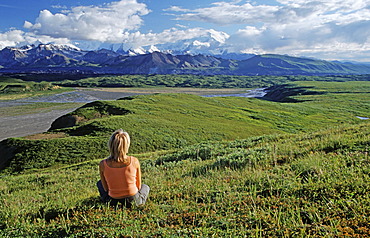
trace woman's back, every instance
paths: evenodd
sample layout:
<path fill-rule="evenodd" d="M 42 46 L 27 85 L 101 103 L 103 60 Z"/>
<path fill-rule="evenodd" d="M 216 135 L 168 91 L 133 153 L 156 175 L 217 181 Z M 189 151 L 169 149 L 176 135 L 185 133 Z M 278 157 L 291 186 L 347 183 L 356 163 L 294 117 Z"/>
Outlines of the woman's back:
<path fill-rule="evenodd" d="M 145 204 L 147 198 L 150 190 L 149 186 L 141 183 L 141 172 L 140 163 L 138 159 L 132 156 L 127 156 L 131 140 L 129 134 L 121 129 L 117 129 L 111 136 L 108 142 L 108 147 L 110 154 L 109 158 L 101 161 L 99 165 L 99 171 L 101 180 L 97 181 L 97 185 L 101 200 L 105 202 L 109 202 L 113 205 L 119 202 L 126 205 L 126 207 L 130 207 L 133 200 L 137 205 L 141 205 Z"/>
<path fill-rule="evenodd" d="M 129 163 L 127 164 L 116 162 L 112 160 L 108 159 L 104 160 L 104 176 L 108 185 L 109 190 L 108 192 L 109 196 L 116 198 L 120 198 L 134 195 L 139 191 L 136 185 L 137 171 L 137 166 L 135 166 L 137 158 L 130 156 L 128 159 Z"/>

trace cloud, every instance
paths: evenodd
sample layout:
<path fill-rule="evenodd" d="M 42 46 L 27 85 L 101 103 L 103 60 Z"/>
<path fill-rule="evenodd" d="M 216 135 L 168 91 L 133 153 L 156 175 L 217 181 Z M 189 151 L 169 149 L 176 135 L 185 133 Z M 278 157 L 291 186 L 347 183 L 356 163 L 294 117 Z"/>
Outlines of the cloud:
<path fill-rule="evenodd" d="M 37 35 L 46 35 L 55 38 L 68 38 L 72 40 L 91 40 L 116 43 L 121 42 L 127 32 L 130 31 L 139 29 L 143 22 L 141 16 L 148 14 L 150 12 L 144 3 L 139 3 L 135 0 L 120 0 L 122 1 L 108 3 L 102 6 L 84 6 L 74 7 L 70 10 L 65 10 L 61 13 L 52 14 L 49 10 L 41 11 L 34 24 L 26 22 L 24 26 Z"/>
<path fill-rule="evenodd" d="M 19 43 L 24 41 L 25 40 L 23 36 L 23 33 L 25 32 L 18 30 L 12 30 L 4 33 L 0 33 L 0 49 L 1 49 L 7 46 L 15 46 Z"/>
<path fill-rule="evenodd" d="M 272 5 L 237 2 L 216 2 L 207 8 L 185 9 L 180 7 L 165 9 L 174 15 L 176 20 L 204 22 L 222 26 L 235 25 L 240 25 L 240 29 L 230 35 L 225 44 L 229 51 L 244 52 L 295 54 L 321 53 L 331 55 L 352 52 L 359 50 L 363 51 L 370 43 L 370 1 L 364 0 L 277 0 L 278 4 Z"/>
<path fill-rule="evenodd" d="M 141 16 L 150 13 L 145 4 L 139 3 L 135 0 L 121 0 L 123 1 L 113 2 L 100 6 L 82 6 L 76 7 L 57 13 L 53 13 L 48 10 L 42 10 L 34 23 L 27 21 L 24 22 L 24 28 L 29 30 L 29 32 L 18 31 L 18 35 L 23 39 L 16 41 L 4 41 L 3 45 L 9 45 L 14 46 L 24 44 L 30 44 L 39 42 L 46 43 L 70 43 L 70 41 L 78 42 L 84 45 L 88 45 L 87 41 L 92 42 L 90 45 L 95 45 L 99 42 L 108 43 L 124 43 L 127 47 L 131 47 L 135 48 L 143 46 L 170 43 L 202 37 L 215 40 L 219 42 L 224 43 L 229 36 L 223 32 L 211 29 L 197 28 L 193 28 L 189 29 L 183 25 L 164 30 L 158 33 L 143 33 L 139 31 L 140 27 L 143 22 Z M 182 10 L 173 6 L 171 9 Z"/>
<path fill-rule="evenodd" d="M 202 37 L 212 38 L 222 43 L 230 36 L 223 32 L 218 31 L 211 29 L 207 30 L 202 28 L 181 29 L 173 28 L 164 30 L 164 31 L 160 33 L 152 33 L 144 34 L 139 32 L 131 33 L 126 33 L 125 38 L 123 42 L 128 46 L 134 48 L 142 46 L 146 46 L 159 44 L 172 43 L 177 42 L 183 40 L 187 40 Z"/>
<path fill-rule="evenodd" d="M 52 5 L 51 7 L 55 9 L 68 9 L 68 7 L 63 5 Z"/>
<path fill-rule="evenodd" d="M 219 25 L 242 24 L 248 23 L 252 24 L 260 21 L 273 18 L 273 14 L 278 10 L 278 6 L 270 6 L 266 5 L 254 6 L 248 3 L 242 5 L 238 5 L 234 3 L 222 2 L 213 3 L 211 7 L 203 8 L 199 8 L 194 10 L 184 9 L 180 7 L 171 7 L 165 11 L 178 12 L 182 12 L 181 14 L 175 15 L 177 20 L 196 21 L 212 23 Z"/>
<path fill-rule="evenodd" d="M 240 4 L 237 2 L 215 2 L 210 7 L 191 10 L 182 8 L 178 6 L 174 6 L 164 11 L 175 12 L 176 20 L 197 21 L 211 23 L 218 25 L 245 24 L 257 24 L 255 23 L 272 24 L 276 23 L 283 24 L 297 20 L 301 20 L 317 18 L 324 21 L 330 21 L 335 20 L 339 22 L 344 21 L 350 17 L 355 15 L 358 16 L 358 12 L 364 9 L 368 9 L 364 13 L 368 12 L 369 3 L 365 0 L 330 0 L 310 0 L 278 0 L 280 5 L 254 5 L 250 3 Z M 344 16 L 343 20 L 338 18 L 338 16 Z"/>
<path fill-rule="evenodd" d="M 98 6 L 81 6 L 68 9 L 58 5 L 52 6 L 53 10 L 61 12 L 53 13 L 49 10 L 42 10 L 34 22 L 25 21 L 24 26 L 29 32 L 14 30 L 4 33 L 0 33 L 0 48 L 6 45 L 16 46 L 25 43 L 39 42 L 48 43 L 68 43 L 72 41 L 83 41 L 113 43 L 124 43 L 129 47 L 136 47 L 179 42 L 183 40 L 198 40 L 196 44 L 205 46 L 214 39 L 230 52 L 292 54 L 309 56 L 342 57 L 369 53 L 370 39 L 370 0 L 276 0 L 276 5 L 260 4 L 256 1 L 223 1 L 215 2 L 204 8 L 195 8 L 191 9 L 180 6 L 172 6 L 164 10 L 166 15 L 174 17 L 173 27 L 156 33 L 143 33 L 140 28 L 144 23 L 144 16 L 150 13 L 147 5 L 136 0 L 121 0 Z M 196 26 L 197 22 L 214 24 L 214 29 L 206 29 Z M 191 20 L 193 28 L 186 28 Z M 150 14 L 146 19 L 150 20 Z"/>
<path fill-rule="evenodd" d="M 10 5 L 0 4 L 0 7 L 7 8 L 13 8 L 17 9 L 19 7 L 12 6 Z"/>
<path fill-rule="evenodd" d="M 28 32 L 25 32 L 21 30 L 11 30 L 9 31 L 4 33 L 0 33 L 0 50 L 6 47 L 16 47 L 25 45 L 30 44 L 37 44 L 41 43 L 45 44 L 47 43 L 64 44 L 68 44 L 70 43 L 69 39 L 65 38 L 54 38 L 49 36 L 43 35 L 36 35 L 32 33 Z"/>
<path fill-rule="evenodd" d="M 170 8 L 162 10 L 165 11 L 169 11 L 182 12 L 186 12 L 190 11 L 189 9 L 185 9 L 177 6 L 171 6 Z"/>

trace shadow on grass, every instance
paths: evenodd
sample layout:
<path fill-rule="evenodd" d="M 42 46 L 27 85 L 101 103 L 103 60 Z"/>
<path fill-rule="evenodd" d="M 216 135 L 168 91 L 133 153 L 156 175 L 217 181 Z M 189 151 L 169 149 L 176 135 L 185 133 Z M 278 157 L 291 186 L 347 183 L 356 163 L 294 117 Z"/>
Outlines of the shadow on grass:
<path fill-rule="evenodd" d="M 73 213 L 76 211 L 83 211 L 87 209 L 92 209 L 96 207 L 97 208 L 100 206 L 97 206 L 103 204 L 100 200 L 98 196 L 94 197 L 91 197 L 84 200 L 77 206 L 73 208 L 66 209 L 58 208 L 45 209 L 45 207 L 41 207 L 38 212 L 39 213 L 33 214 L 29 214 L 30 219 L 43 219 L 47 222 L 49 222 L 52 220 L 54 220 L 59 217 L 66 216 L 73 217 Z"/>
<path fill-rule="evenodd" d="M 292 98 L 293 96 L 306 95 L 317 95 L 326 94 L 326 92 L 313 91 L 314 87 L 293 87 L 292 85 L 286 84 L 282 84 L 284 85 L 278 85 L 267 88 L 268 93 L 263 97 L 259 97 L 259 99 L 263 99 L 265 100 L 278 102 L 295 103 L 307 101 L 310 101 L 308 100 L 303 100 Z"/>

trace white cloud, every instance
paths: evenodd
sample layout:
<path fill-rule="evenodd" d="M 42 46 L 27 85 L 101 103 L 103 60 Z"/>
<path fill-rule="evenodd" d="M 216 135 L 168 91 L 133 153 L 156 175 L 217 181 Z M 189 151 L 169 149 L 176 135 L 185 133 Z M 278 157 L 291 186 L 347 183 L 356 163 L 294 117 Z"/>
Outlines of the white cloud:
<path fill-rule="evenodd" d="M 25 45 L 30 44 L 37 44 L 41 43 L 46 44 L 46 43 L 65 44 L 69 44 L 70 42 L 68 39 L 64 38 L 54 38 L 49 36 L 41 35 L 36 35 L 32 33 L 26 32 L 19 30 L 11 30 L 9 31 L 4 33 L 0 33 L 0 50 L 6 47 L 16 47 Z"/>
<path fill-rule="evenodd" d="M 153 45 L 158 44 L 173 43 L 182 40 L 186 40 L 193 39 L 199 37 L 207 37 L 215 39 L 221 41 L 225 41 L 229 36 L 225 33 L 213 30 L 213 29 L 208 30 L 201 28 L 181 29 L 174 28 L 165 30 L 160 33 L 152 33 L 144 34 L 139 32 L 131 33 L 126 33 L 124 41 L 129 47 L 137 48 L 136 47 Z"/>
<path fill-rule="evenodd" d="M 185 12 L 189 11 L 189 9 L 185 9 L 177 6 L 171 6 L 170 8 L 166 9 L 163 10 L 166 11 L 170 11 L 181 12 Z"/>
<path fill-rule="evenodd" d="M 114 43 L 121 42 L 127 32 L 128 31 L 137 30 L 143 23 L 141 16 L 148 14 L 150 12 L 144 3 L 139 3 L 135 0 L 120 0 L 122 1 L 108 3 L 102 6 L 83 6 L 75 7 L 68 11 L 63 11 L 63 13 L 58 13 L 54 14 L 47 10 L 41 11 L 34 24 L 27 22 L 25 23 L 25 27 L 29 29 L 34 33 L 40 35 L 45 35 L 56 38 L 68 38 L 72 40 L 93 40 L 105 42 L 110 42 Z"/>
<path fill-rule="evenodd" d="M 23 42 L 25 40 L 23 36 L 23 33 L 25 32 L 18 30 L 12 30 L 4 33 L 0 33 L 0 49 L 4 48 L 8 46 L 16 46 L 19 42 Z"/>
<path fill-rule="evenodd" d="M 179 28 L 170 28 L 158 33 L 143 33 L 138 30 L 143 22 L 141 16 L 150 13 L 145 4 L 139 3 L 135 0 L 121 0 L 123 1 L 114 2 L 100 6 L 85 6 L 75 7 L 67 11 L 55 14 L 48 10 L 40 11 L 38 18 L 32 23 L 28 21 L 24 21 L 24 28 L 31 31 L 27 33 L 23 32 L 19 32 L 23 39 L 22 43 L 35 43 L 39 42 L 46 43 L 64 43 L 88 41 L 93 42 L 92 45 L 99 44 L 96 42 L 111 43 L 125 43 L 126 47 L 131 47 L 135 48 L 139 47 L 159 44 L 172 43 L 179 41 L 202 37 L 215 40 L 224 44 L 229 36 L 225 33 L 211 29 L 197 28 L 188 29 L 185 25 L 178 25 Z M 4 44 L 15 46 L 21 43 L 13 41 Z M 182 10 L 173 6 L 172 9 Z M 82 45 L 89 45 L 84 43 Z"/>
<path fill-rule="evenodd" d="M 239 24 L 241 29 L 233 33 L 225 43 L 230 51 L 278 53 L 287 54 L 306 54 L 310 52 L 317 54 L 321 52 L 326 55 L 342 54 L 344 55 L 350 52 L 355 52 L 359 50 L 365 52 L 366 46 L 370 45 L 370 0 L 276 0 L 280 4 L 274 5 L 266 5 L 254 3 L 230 2 L 219 2 L 213 3 L 210 7 L 187 10 L 180 7 L 169 9 L 175 15 L 176 20 L 205 22 L 223 26 Z"/>
<path fill-rule="evenodd" d="M 81 6 L 68 9 L 58 5 L 52 6 L 57 13 L 46 10 L 41 11 L 38 17 L 33 23 L 26 21 L 23 26 L 31 32 L 15 30 L 0 34 L 0 49 L 6 45 L 15 46 L 24 43 L 32 43 L 39 42 L 68 43 L 72 41 L 83 41 L 113 43 L 124 43 L 129 47 L 136 47 L 177 42 L 183 40 L 199 40 L 195 43 L 204 46 L 208 44 L 207 39 L 215 40 L 231 52 L 260 53 L 266 53 L 316 55 L 320 58 L 319 53 L 331 59 L 335 55 L 345 58 L 348 54 L 357 55 L 369 53 L 370 39 L 370 0 L 276 0 L 276 5 L 259 4 L 258 1 L 232 1 L 216 2 L 205 8 L 187 9 L 180 6 L 172 6 L 164 10 L 176 19 L 173 23 L 176 28 L 171 28 L 158 33 L 151 32 L 143 33 L 140 28 L 143 24 L 143 16 L 150 12 L 146 4 L 140 3 L 136 0 L 121 0 L 98 6 Z M 196 27 L 188 29 L 186 21 L 201 22 L 215 24 L 214 29 L 207 29 Z M 229 29 L 229 34 L 224 33 Z"/>
<path fill-rule="evenodd" d="M 63 5 L 52 5 L 51 7 L 55 9 L 68 9 L 68 7 Z"/>
<path fill-rule="evenodd" d="M 261 23 L 266 24 L 281 23 L 285 24 L 297 20 L 301 20 L 317 18 L 322 22 L 331 21 L 344 22 L 351 18 L 359 15 L 362 10 L 362 17 L 369 18 L 369 1 L 367 0 L 281 0 L 276 0 L 282 5 L 258 5 L 249 3 L 241 4 L 237 2 L 214 2 L 211 7 L 194 9 L 195 10 L 185 9 L 176 6 L 164 10 L 175 12 L 182 12 L 176 15 L 176 20 L 198 21 L 211 23 L 219 25 L 242 24 L 252 24 Z M 339 16 L 344 18 L 337 18 Z"/>
<path fill-rule="evenodd" d="M 273 17 L 274 12 L 278 10 L 278 6 L 270 6 L 266 5 L 254 6 L 248 3 L 242 5 L 238 5 L 234 3 L 221 2 L 217 2 L 212 4 L 212 6 L 207 8 L 201 8 L 193 10 L 184 9 L 179 7 L 173 7 L 165 10 L 176 12 L 185 12 L 176 16 L 176 20 L 198 21 L 205 22 L 213 23 L 219 25 L 241 24 L 248 23 L 255 23 Z"/>

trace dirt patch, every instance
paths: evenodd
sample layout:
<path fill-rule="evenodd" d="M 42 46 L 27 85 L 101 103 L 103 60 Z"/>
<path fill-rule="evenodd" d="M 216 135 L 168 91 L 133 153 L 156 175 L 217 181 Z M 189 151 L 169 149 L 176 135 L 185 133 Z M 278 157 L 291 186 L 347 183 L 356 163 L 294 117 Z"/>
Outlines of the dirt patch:
<path fill-rule="evenodd" d="M 25 138 L 31 140 L 42 140 L 40 139 L 45 140 L 50 139 L 63 138 L 67 136 L 65 133 L 42 133 L 38 134 L 30 135 L 23 138 Z"/>
<path fill-rule="evenodd" d="M 6 117 L 0 117 L 0 141 L 7 138 L 14 137 L 20 137 L 38 133 L 46 132 L 50 127 L 52 122 L 59 117 L 68 113 L 76 109 L 77 108 L 72 108 L 64 110 L 55 110 L 44 113 L 38 113 Z"/>

